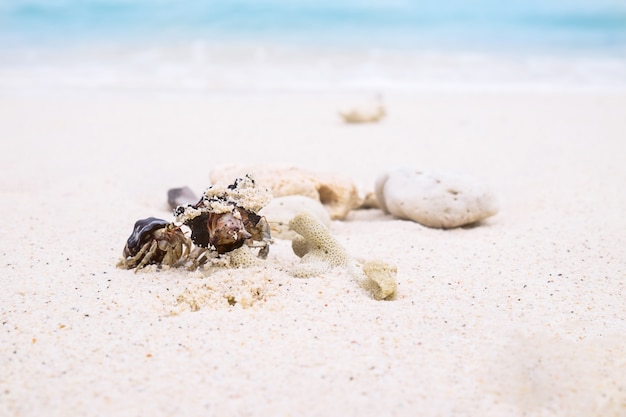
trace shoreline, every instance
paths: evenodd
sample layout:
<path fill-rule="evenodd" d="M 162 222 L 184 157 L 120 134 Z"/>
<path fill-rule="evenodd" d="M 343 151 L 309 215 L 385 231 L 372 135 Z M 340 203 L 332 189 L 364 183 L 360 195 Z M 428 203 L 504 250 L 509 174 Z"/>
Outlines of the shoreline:
<path fill-rule="evenodd" d="M 432 91 L 537 90 L 586 90 L 597 91 L 626 90 L 626 58 L 618 52 L 596 51 L 597 55 L 580 52 L 494 51 L 408 49 L 359 47 L 308 46 L 303 48 L 277 43 L 194 40 L 161 44 L 151 42 L 128 45 L 113 43 L 28 50 L 6 51 L 0 57 L 0 90 L 36 91 L 40 90 L 133 91 L 174 91 L 208 93 L 232 92 L 258 92 L 351 93 L 374 92 L 391 93 Z"/>

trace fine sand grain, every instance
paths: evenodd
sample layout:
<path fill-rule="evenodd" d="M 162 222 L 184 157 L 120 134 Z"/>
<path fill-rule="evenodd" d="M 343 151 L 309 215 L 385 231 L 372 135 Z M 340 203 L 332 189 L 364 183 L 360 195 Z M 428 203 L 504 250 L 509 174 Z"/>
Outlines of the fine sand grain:
<path fill-rule="evenodd" d="M 626 94 L 531 92 L 472 93 L 468 92 L 385 96 L 387 117 L 377 124 L 345 125 L 336 113 L 342 104 L 359 97 L 323 95 L 93 95 L 0 95 L 0 190 L 2 289 L 0 296 L 0 410 L 2 416 L 464 416 L 625 416 L 626 404 Z M 135 274 L 115 267 L 135 220 L 151 216 L 170 219 L 166 190 L 186 185 L 202 193 L 214 165 L 274 163 L 345 175 L 372 191 L 377 174 L 394 166 L 409 166 L 460 171 L 485 180 L 499 199 L 500 212 L 477 226 L 443 231 L 392 218 L 375 209 L 352 212 L 345 221 L 333 221 L 329 230 L 352 255 L 366 259 L 381 259 L 397 266 L 397 296 L 392 301 L 377 301 L 344 270 L 336 269 L 317 277 L 296 279 L 288 273 L 299 261 L 287 241 L 276 240 L 265 262 L 247 269 L 210 268 L 193 272 L 149 267 Z"/>

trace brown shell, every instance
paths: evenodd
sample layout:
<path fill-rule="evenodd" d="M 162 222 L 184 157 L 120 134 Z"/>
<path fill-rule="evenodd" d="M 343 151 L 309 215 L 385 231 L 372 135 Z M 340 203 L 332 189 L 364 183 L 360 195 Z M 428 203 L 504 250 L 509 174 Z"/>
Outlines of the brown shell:
<path fill-rule="evenodd" d="M 192 219 L 185 223 L 191 230 L 191 239 L 197 246 L 206 247 L 214 247 L 219 254 L 229 252 L 242 246 L 247 240 L 262 241 L 268 241 L 270 238 L 269 226 L 265 218 L 241 207 L 234 207 L 233 211 L 225 213 L 214 213 L 206 212 Z"/>

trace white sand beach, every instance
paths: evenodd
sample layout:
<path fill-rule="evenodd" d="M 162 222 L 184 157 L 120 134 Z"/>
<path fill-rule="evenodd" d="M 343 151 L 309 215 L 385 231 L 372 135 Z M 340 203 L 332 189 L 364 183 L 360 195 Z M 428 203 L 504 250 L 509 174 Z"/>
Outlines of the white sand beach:
<path fill-rule="evenodd" d="M 570 91 L 424 92 L 384 95 L 388 115 L 380 124 L 344 125 L 336 112 L 344 105 L 368 99 L 364 94 L 176 94 L 162 93 L 36 94 L 3 93 L 0 97 L 0 163 L 2 288 L 0 302 L 0 416 L 495 416 L 625 416 L 626 404 L 626 93 Z M 356 257 L 385 259 L 398 267 L 396 300 L 378 302 L 339 268 L 316 278 L 293 278 L 288 269 L 299 262 L 288 242 L 276 239 L 262 267 L 208 271 L 149 267 L 137 272 L 115 268 L 135 220 L 152 216 L 171 219 L 166 200 L 167 189 L 187 185 L 199 193 L 208 186 L 212 168 L 230 163 L 290 165 L 349 177 L 365 189 L 373 189 L 377 175 L 395 166 L 457 170 L 485 181 L 499 200 L 500 212 L 475 226 L 449 230 L 429 229 L 411 221 L 399 220 L 376 209 L 352 211 L 344 221 L 333 221 L 329 231 Z M 231 305 L 227 295 L 246 301 Z"/>

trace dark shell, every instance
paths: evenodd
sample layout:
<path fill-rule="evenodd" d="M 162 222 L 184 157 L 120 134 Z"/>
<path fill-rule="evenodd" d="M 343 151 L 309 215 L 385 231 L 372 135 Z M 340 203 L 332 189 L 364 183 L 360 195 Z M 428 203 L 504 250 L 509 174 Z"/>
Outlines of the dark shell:
<path fill-rule="evenodd" d="M 191 238 L 194 244 L 200 247 L 208 248 L 210 243 L 210 238 L 209 231 L 207 226 L 209 215 L 208 213 L 202 213 L 196 217 L 186 221 L 185 225 L 189 227 L 191 231 Z M 179 209 L 185 209 L 180 207 Z"/>
<path fill-rule="evenodd" d="M 179 206 L 191 205 L 196 203 L 200 200 L 195 194 L 189 187 L 186 186 L 184 187 L 168 189 L 167 196 L 169 207 L 174 210 Z"/>
<path fill-rule="evenodd" d="M 151 238 L 154 231 L 161 229 L 170 224 L 168 221 L 154 217 L 150 217 L 145 219 L 139 220 L 135 223 L 133 231 L 127 241 L 127 243 L 124 249 L 124 257 L 135 256 L 139 251 Z"/>

